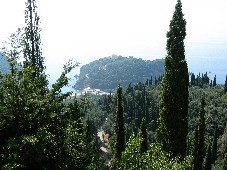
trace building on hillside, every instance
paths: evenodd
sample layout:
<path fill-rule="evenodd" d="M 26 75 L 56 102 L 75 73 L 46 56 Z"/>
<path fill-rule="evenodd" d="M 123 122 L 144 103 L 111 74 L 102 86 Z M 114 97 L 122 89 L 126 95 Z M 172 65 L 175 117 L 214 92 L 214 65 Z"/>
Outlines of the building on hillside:
<path fill-rule="evenodd" d="M 77 96 L 92 95 L 107 95 L 110 93 L 102 91 L 99 89 L 93 89 L 89 86 L 83 89 L 83 90 L 78 92 L 77 95 Z"/>

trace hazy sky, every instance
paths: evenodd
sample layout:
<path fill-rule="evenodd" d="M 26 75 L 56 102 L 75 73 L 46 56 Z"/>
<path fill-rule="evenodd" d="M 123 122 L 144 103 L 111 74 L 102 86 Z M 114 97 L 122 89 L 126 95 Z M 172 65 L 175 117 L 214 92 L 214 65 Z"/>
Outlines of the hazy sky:
<path fill-rule="evenodd" d="M 174 9 L 177 0 L 37 0 L 38 12 L 41 19 L 41 27 L 42 29 L 41 36 L 43 47 L 43 52 L 45 57 L 48 73 L 54 76 L 61 71 L 61 66 L 68 61 L 69 58 L 73 58 L 80 63 L 84 64 L 99 58 L 109 56 L 113 54 L 138 57 L 152 60 L 158 58 L 164 58 L 166 53 L 166 33 L 169 29 L 169 25 Z M 227 0 L 182 0 L 183 10 L 187 24 L 187 35 L 185 41 L 186 55 L 187 59 L 199 56 L 206 57 L 225 57 L 221 51 L 227 52 L 227 44 Z M 0 30 L 0 42 L 7 39 L 12 32 L 23 25 L 24 21 L 25 0 L 0 0 L 0 19 L 1 23 Z M 209 51 L 211 52 L 221 56 L 211 56 Z"/>

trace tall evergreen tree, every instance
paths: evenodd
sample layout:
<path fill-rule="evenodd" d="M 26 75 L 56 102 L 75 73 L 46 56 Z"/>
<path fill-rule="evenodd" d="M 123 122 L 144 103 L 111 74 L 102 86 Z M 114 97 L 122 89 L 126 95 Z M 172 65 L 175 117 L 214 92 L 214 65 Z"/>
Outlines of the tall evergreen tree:
<path fill-rule="evenodd" d="M 227 93 L 227 74 L 226 77 L 224 88 L 224 93 Z"/>
<path fill-rule="evenodd" d="M 142 153 L 146 152 L 148 149 L 147 137 L 146 124 L 144 119 L 143 118 L 141 125 L 141 129 L 140 127 L 141 131 L 141 135 L 142 139 L 140 150 L 141 154 Z"/>
<path fill-rule="evenodd" d="M 204 170 L 211 170 L 212 169 L 211 158 L 211 147 L 210 144 L 207 148 L 205 160 L 204 166 Z"/>
<path fill-rule="evenodd" d="M 37 6 L 36 5 L 36 1 L 34 0 L 27 0 L 25 14 L 25 23 L 26 25 L 24 29 L 23 40 L 23 42 L 22 42 L 25 47 L 23 48 L 23 52 L 25 60 L 25 61 L 24 65 L 26 66 L 30 65 L 34 67 L 35 71 L 34 72 L 33 77 L 36 77 L 40 75 L 43 71 L 45 67 L 44 66 L 44 59 L 42 55 L 40 34 L 41 29 L 40 29 L 39 25 L 40 19 L 36 11 Z"/>
<path fill-rule="evenodd" d="M 185 157 L 186 153 L 187 144 L 188 122 L 188 87 L 189 83 L 188 76 L 188 69 L 186 59 L 185 61 L 184 39 L 186 35 L 186 22 L 183 16 L 182 9 L 182 5 L 180 0 L 178 0 L 176 5 L 174 14 L 172 19 L 170 23 L 170 29 L 167 34 L 167 55 L 165 59 L 165 74 L 162 80 L 162 90 L 160 108 L 160 116 L 158 122 L 159 126 L 156 132 L 156 137 L 157 141 L 163 145 L 163 150 L 172 152 L 174 156 L 179 155 Z"/>
<path fill-rule="evenodd" d="M 88 117 L 86 121 L 85 132 L 85 136 L 87 143 L 87 144 L 91 143 L 93 136 L 91 132 L 91 123 L 89 117 Z"/>
<path fill-rule="evenodd" d="M 151 78 L 149 82 L 149 85 L 152 86 L 153 84 L 153 79 L 151 75 Z"/>
<path fill-rule="evenodd" d="M 200 110 L 199 114 L 199 118 L 197 120 L 195 132 L 194 147 L 193 153 L 194 161 L 194 169 L 196 170 L 200 170 L 202 169 L 203 161 L 203 155 L 204 143 L 205 125 L 205 101 L 204 97 L 202 97 L 201 102 Z"/>
<path fill-rule="evenodd" d="M 217 86 L 216 85 L 216 74 L 213 81 L 213 87 Z"/>
<path fill-rule="evenodd" d="M 116 159 L 121 158 L 122 152 L 124 151 L 125 147 L 125 135 L 124 118 L 124 114 L 122 100 L 123 99 L 122 94 L 122 87 L 119 85 L 117 89 L 117 103 L 116 112 L 115 129 L 116 140 L 115 149 L 115 157 Z"/>
<path fill-rule="evenodd" d="M 191 86 L 195 85 L 195 75 L 196 74 L 192 73 L 191 78 Z"/>
<path fill-rule="evenodd" d="M 218 137 L 217 134 L 218 136 L 217 131 L 218 133 L 217 128 L 217 124 L 215 124 L 214 135 L 212 146 L 212 164 L 215 164 L 215 162 L 217 158 L 217 141 Z"/>
<path fill-rule="evenodd" d="M 227 170 L 227 154 L 226 152 L 224 159 L 224 161 L 223 170 Z"/>

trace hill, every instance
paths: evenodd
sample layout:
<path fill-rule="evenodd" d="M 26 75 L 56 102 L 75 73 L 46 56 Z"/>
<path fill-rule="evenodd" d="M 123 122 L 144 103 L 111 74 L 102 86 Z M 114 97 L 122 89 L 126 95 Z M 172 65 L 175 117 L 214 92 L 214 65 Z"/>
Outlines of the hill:
<path fill-rule="evenodd" d="M 3 73 L 9 73 L 10 69 L 9 64 L 6 57 L 0 52 L 0 72 Z"/>
<path fill-rule="evenodd" d="M 133 57 L 125 57 L 113 55 L 114 56 L 102 58 L 94 61 L 81 67 L 79 76 L 75 85 L 74 88 L 78 89 L 82 89 L 86 86 L 90 86 L 91 88 L 108 89 L 115 89 L 119 83 L 123 87 L 127 87 L 130 83 L 134 84 L 140 82 L 138 81 L 144 82 L 152 77 L 157 77 L 164 74 L 164 59 L 158 59 L 153 61 L 147 60 L 138 59 Z"/>

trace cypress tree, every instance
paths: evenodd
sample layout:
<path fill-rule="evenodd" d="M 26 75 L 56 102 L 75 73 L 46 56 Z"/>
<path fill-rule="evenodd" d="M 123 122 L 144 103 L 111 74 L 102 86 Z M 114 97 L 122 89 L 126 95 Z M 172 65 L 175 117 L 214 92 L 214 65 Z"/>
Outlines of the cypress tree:
<path fill-rule="evenodd" d="M 213 81 L 213 87 L 217 86 L 216 85 L 216 74 Z"/>
<path fill-rule="evenodd" d="M 194 147 L 193 153 L 194 161 L 194 168 L 195 170 L 199 170 L 202 169 L 203 161 L 203 156 L 204 142 L 205 124 L 205 101 L 204 97 L 202 97 L 201 102 L 200 110 L 199 114 L 199 118 L 197 120 L 195 132 Z"/>
<path fill-rule="evenodd" d="M 147 79 L 145 83 L 146 86 L 149 86 L 149 79 Z"/>
<path fill-rule="evenodd" d="M 210 86 L 211 88 L 213 84 L 212 80 L 211 79 Z"/>
<path fill-rule="evenodd" d="M 224 93 L 227 93 L 227 74 L 226 77 L 224 88 Z"/>
<path fill-rule="evenodd" d="M 36 8 L 37 8 L 35 0 L 27 0 L 25 14 L 25 23 L 26 25 L 24 29 L 25 33 L 23 35 L 23 44 L 25 47 L 23 50 L 24 57 L 25 59 L 24 66 L 26 66 L 30 65 L 34 67 L 35 71 L 33 75 L 33 78 L 39 76 L 43 71 L 45 67 L 44 66 L 44 59 L 42 55 L 40 34 L 41 29 L 40 29 L 39 25 L 40 19 L 38 15 L 37 16 Z"/>
<path fill-rule="evenodd" d="M 197 159 L 198 155 L 197 157 L 198 153 L 198 151 L 199 145 L 198 147 L 199 143 L 198 145 L 199 137 L 199 133 L 198 128 L 199 130 L 198 125 L 198 121 L 197 121 L 195 130 L 194 135 L 194 139 L 193 154 L 192 152 L 193 156 L 193 165 L 195 170 L 199 169 L 197 168 L 198 164 L 198 157 Z"/>
<path fill-rule="evenodd" d="M 155 78 L 154 83 L 156 87 L 157 84 L 157 79 L 155 75 Z"/>
<path fill-rule="evenodd" d="M 141 131 L 141 135 L 143 139 L 141 144 L 140 151 L 142 153 L 146 152 L 148 148 L 147 137 L 146 124 L 144 119 L 143 118 L 141 125 L 141 129 L 140 127 Z"/>
<path fill-rule="evenodd" d="M 115 157 L 116 159 L 121 158 L 122 152 L 124 151 L 125 147 L 125 135 L 124 118 L 123 110 L 122 97 L 122 87 L 119 85 L 117 89 L 117 104 L 116 111 L 115 128 L 116 141 L 115 150 Z"/>
<path fill-rule="evenodd" d="M 192 73 L 191 78 L 191 86 L 195 85 L 195 75 L 196 74 Z"/>
<path fill-rule="evenodd" d="M 209 78 L 207 75 L 207 73 L 206 71 L 205 78 L 205 83 L 208 84 L 209 84 L 210 79 Z"/>
<path fill-rule="evenodd" d="M 23 67 L 32 67 L 33 70 L 32 75 L 30 80 L 34 82 L 36 77 L 39 77 L 40 81 L 36 83 L 36 87 L 40 89 L 40 94 L 44 96 L 47 90 L 47 89 L 44 87 L 48 85 L 48 82 L 44 71 L 45 67 L 44 62 L 44 58 L 42 54 L 41 41 L 40 34 L 41 30 L 39 26 L 40 20 L 36 10 L 37 8 L 36 4 L 36 0 L 27 0 L 26 4 L 25 17 L 25 26 L 23 29 L 23 31 L 21 39 L 21 43 L 23 55 L 24 59 L 25 59 Z"/>
<path fill-rule="evenodd" d="M 162 80 L 162 90 L 160 106 L 160 114 L 158 122 L 159 127 L 156 132 L 156 136 L 157 142 L 161 143 L 165 151 L 171 151 L 174 156 L 179 155 L 183 157 L 186 155 L 188 126 L 188 87 L 189 83 L 188 78 L 188 69 L 186 59 L 185 61 L 184 39 L 186 35 L 186 22 L 183 16 L 182 9 L 182 5 L 180 0 L 178 0 L 176 5 L 174 14 L 172 19 L 170 23 L 170 29 L 167 35 L 167 55 L 165 59 L 165 74 Z"/>
<path fill-rule="evenodd" d="M 227 154 L 226 152 L 224 159 L 224 161 L 223 170 L 227 170 Z"/>
<path fill-rule="evenodd" d="M 196 86 L 199 86 L 199 80 L 200 78 L 197 74 L 196 82 Z"/>
<path fill-rule="evenodd" d="M 211 162 L 211 149 L 210 144 L 207 148 L 205 162 L 204 166 L 204 170 L 211 170 L 212 166 L 210 165 L 212 165 Z"/>
<path fill-rule="evenodd" d="M 93 136 L 91 132 L 91 123 L 89 117 L 88 117 L 86 121 L 85 132 L 85 136 L 87 143 L 87 144 L 91 143 Z"/>
<path fill-rule="evenodd" d="M 217 132 L 217 124 L 215 124 L 214 137 L 212 145 L 212 164 L 216 164 L 215 163 L 217 156 L 217 137 L 218 139 Z"/>
<path fill-rule="evenodd" d="M 152 79 L 152 75 L 151 78 L 149 82 L 149 85 L 152 86 L 153 84 Z"/>

